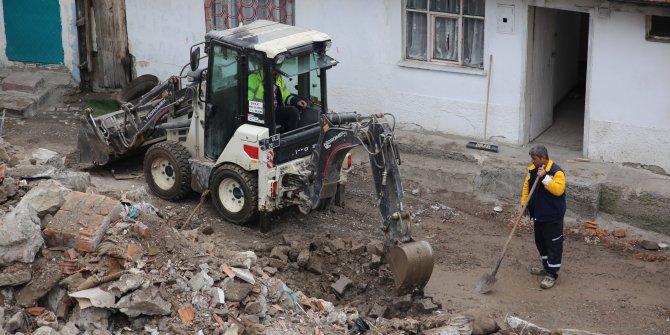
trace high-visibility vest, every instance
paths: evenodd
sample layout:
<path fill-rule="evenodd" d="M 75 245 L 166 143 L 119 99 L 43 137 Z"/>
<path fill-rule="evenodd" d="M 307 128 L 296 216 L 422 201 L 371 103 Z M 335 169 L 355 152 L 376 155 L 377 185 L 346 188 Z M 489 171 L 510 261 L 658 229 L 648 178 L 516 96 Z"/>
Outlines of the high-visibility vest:
<path fill-rule="evenodd" d="M 263 76 L 261 72 L 256 71 L 249 74 L 248 79 L 248 101 L 258 101 L 263 102 L 264 96 Z M 282 101 L 286 106 L 288 98 L 291 94 L 286 87 L 283 79 L 281 75 L 277 75 L 275 78 L 275 83 L 280 89 L 282 97 Z"/>

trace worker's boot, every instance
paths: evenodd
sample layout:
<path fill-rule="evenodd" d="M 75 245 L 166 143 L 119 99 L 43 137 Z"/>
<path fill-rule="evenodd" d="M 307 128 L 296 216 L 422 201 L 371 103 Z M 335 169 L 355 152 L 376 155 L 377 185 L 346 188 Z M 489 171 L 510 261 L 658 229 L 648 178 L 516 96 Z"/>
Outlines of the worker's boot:
<path fill-rule="evenodd" d="M 530 269 L 530 273 L 533 275 L 542 276 L 546 275 L 546 272 L 544 268 L 540 266 L 532 266 Z"/>
<path fill-rule="evenodd" d="M 555 278 L 548 275 L 541 281 L 540 287 L 543 289 L 547 289 L 552 288 L 555 284 L 556 279 Z"/>

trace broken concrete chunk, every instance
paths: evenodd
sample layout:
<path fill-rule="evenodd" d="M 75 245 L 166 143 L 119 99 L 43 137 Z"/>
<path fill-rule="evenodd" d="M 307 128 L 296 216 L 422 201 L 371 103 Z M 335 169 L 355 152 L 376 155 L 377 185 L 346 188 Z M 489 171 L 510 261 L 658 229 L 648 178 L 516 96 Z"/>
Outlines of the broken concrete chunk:
<path fill-rule="evenodd" d="M 246 283 L 241 283 L 231 280 L 224 283 L 223 288 L 225 296 L 228 301 L 235 302 L 239 302 L 246 298 L 253 289 L 253 285 Z"/>
<path fill-rule="evenodd" d="M 384 246 L 383 247 L 383 242 L 378 240 L 372 240 L 372 241 L 368 243 L 366 247 L 366 251 L 371 255 L 382 255 Z"/>
<path fill-rule="evenodd" d="M 49 160 L 59 156 L 60 155 L 56 152 L 48 149 L 42 148 L 38 148 L 33 151 L 31 155 L 33 159 L 35 159 L 36 163 L 41 165 L 45 164 Z"/>
<path fill-rule="evenodd" d="M 397 297 L 394 301 L 392 306 L 395 311 L 405 311 L 409 310 L 412 306 L 412 298 L 411 294 L 408 294 L 403 296 Z"/>
<path fill-rule="evenodd" d="M 86 192 L 88 188 L 91 184 L 90 178 L 90 174 L 86 172 L 64 171 L 54 175 L 53 178 L 64 186 L 74 191 L 82 192 Z"/>
<path fill-rule="evenodd" d="M 256 264 L 258 258 L 254 251 L 246 251 L 245 252 L 241 252 L 231 255 L 228 259 L 229 265 L 232 267 L 239 267 L 249 269 Z"/>
<path fill-rule="evenodd" d="M 76 192 L 71 192 L 65 196 L 65 202 L 44 231 L 46 243 L 48 247 L 68 247 L 75 248 L 81 252 L 94 252 L 112 223 L 118 218 L 122 210 L 122 206 L 120 202 L 105 196 Z"/>
<path fill-rule="evenodd" d="M 343 249 L 345 248 L 345 244 L 343 240 L 340 238 L 334 239 L 336 240 L 331 241 L 331 246 L 334 250 L 338 251 Z"/>
<path fill-rule="evenodd" d="M 310 257 L 310 251 L 307 249 L 303 249 L 299 254 L 297 258 L 297 262 L 298 266 L 303 267 L 304 267 L 308 264 Z"/>
<path fill-rule="evenodd" d="M 428 314 L 439 309 L 440 308 L 438 305 L 434 304 L 431 298 L 426 298 L 419 300 L 415 305 L 416 310 L 421 313 Z"/>
<path fill-rule="evenodd" d="M 523 332 L 527 334 L 549 334 L 550 332 L 549 330 L 538 326 L 532 323 L 526 321 L 517 317 L 511 316 L 506 317 L 506 322 L 511 329 L 518 332 Z"/>
<path fill-rule="evenodd" d="M 323 262 L 320 257 L 314 256 L 310 256 L 309 261 L 307 265 L 307 270 L 311 272 L 319 275 L 323 274 Z"/>
<path fill-rule="evenodd" d="M 61 328 L 60 333 L 62 335 L 77 335 L 81 333 L 74 323 L 70 322 L 68 322 Z"/>
<path fill-rule="evenodd" d="M 193 291 L 197 292 L 204 289 L 209 289 L 214 284 L 214 280 L 208 275 L 206 271 L 201 271 L 189 280 L 189 285 Z"/>
<path fill-rule="evenodd" d="M 158 290 L 155 286 L 151 286 L 148 288 L 138 290 L 120 299 L 116 306 L 121 312 L 131 317 L 136 317 L 140 315 L 167 315 L 171 313 L 171 304 L 164 300 L 159 294 Z"/>
<path fill-rule="evenodd" d="M 279 259 L 284 262 L 288 262 L 289 258 L 287 254 L 290 250 L 290 248 L 286 246 L 277 246 L 273 248 L 269 257 Z"/>
<path fill-rule="evenodd" d="M 381 317 L 385 317 L 389 316 L 387 314 L 389 310 L 388 306 L 382 305 L 375 303 L 370 309 L 368 313 L 368 316 L 374 318 Z"/>
<path fill-rule="evenodd" d="M 60 286 L 54 286 L 41 301 L 41 305 L 43 305 L 46 309 L 54 312 L 57 317 L 61 317 L 59 315 L 59 308 L 67 307 L 62 305 L 71 301 L 68 295 L 68 291 Z M 62 310 L 60 312 L 66 312 Z"/>
<path fill-rule="evenodd" d="M 121 276 L 119 280 L 111 284 L 108 288 L 109 292 L 113 294 L 118 298 L 130 291 L 132 291 L 140 287 L 145 281 L 144 275 L 139 273 L 129 273 Z"/>
<path fill-rule="evenodd" d="M 6 214 L 0 223 L 0 266 L 8 265 L 14 262 L 32 263 L 37 253 L 44 243 L 40 229 L 40 220 L 34 208 L 26 204 L 20 204 L 10 212 Z"/>
<path fill-rule="evenodd" d="M 371 260 L 370 267 L 375 269 L 380 267 L 379 266 L 381 265 L 381 258 L 380 256 L 375 254 L 371 256 Z"/>
<path fill-rule="evenodd" d="M 256 282 L 253 275 L 249 270 L 245 269 L 236 268 L 232 267 L 231 269 L 235 274 L 235 276 L 248 283 L 254 285 Z"/>
<path fill-rule="evenodd" d="M 354 242 L 352 245 L 351 252 L 351 253 L 355 255 L 359 255 L 366 251 L 366 245 L 359 243 Z"/>
<path fill-rule="evenodd" d="M 442 327 L 426 330 L 422 332 L 422 334 L 427 335 L 455 335 L 468 334 L 466 333 L 461 333 L 456 327 L 450 326 L 446 326 Z"/>
<path fill-rule="evenodd" d="M 223 290 L 220 288 L 216 287 L 211 289 L 210 293 L 212 297 L 211 304 L 215 305 L 221 305 L 225 304 L 225 294 Z"/>
<path fill-rule="evenodd" d="M 267 266 L 262 269 L 262 270 L 270 275 L 274 275 L 276 274 L 278 270 L 276 268 L 268 266 Z"/>
<path fill-rule="evenodd" d="M 77 304 L 71 313 L 69 321 L 73 323 L 79 330 L 91 332 L 100 329 L 107 329 L 110 316 L 112 312 L 107 309 L 93 307 L 82 310 Z"/>
<path fill-rule="evenodd" d="M 17 302 L 22 306 L 29 306 L 35 303 L 39 299 L 46 295 L 54 286 L 58 285 L 62 275 L 58 265 L 54 262 L 50 262 L 43 258 L 40 258 L 34 263 L 32 280 L 18 291 L 15 297 Z"/>
<path fill-rule="evenodd" d="M 245 313 L 255 315 L 260 315 L 264 314 L 264 309 L 266 308 L 264 304 L 258 301 L 254 301 L 247 304 L 244 309 Z"/>
<path fill-rule="evenodd" d="M 90 307 L 109 308 L 114 307 L 115 303 L 115 296 L 99 288 L 91 288 L 93 289 L 88 289 L 71 293 L 69 295 L 77 300 L 81 309 L 85 309 Z"/>
<path fill-rule="evenodd" d="M 64 196 L 67 191 L 59 182 L 52 180 L 46 180 L 41 182 L 35 187 L 30 190 L 21 200 L 18 204 L 26 203 L 33 207 L 38 213 L 38 217 L 43 217 L 47 214 L 55 214 L 62 205 L 64 204 L 65 200 Z"/>
<path fill-rule="evenodd" d="M 65 288 L 69 291 L 76 291 L 79 286 L 85 281 L 81 272 L 79 272 L 74 274 L 67 277 L 60 281 L 59 285 Z"/>
<path fill-rule="evenodd" d="M 0 274 L 0 287 L 9 286 L 16 286 L 24 284 L 28 282 L 32 278 L 32 273 L 30 269 L 22 269 L 13 271 L 9 268 L 5 268 Z"/>
<path fill-rule="evenodd" d="M 651 241 L 647 240 L 644 240 L 639 243 L 640 247 L 646 250 L 654 251 L 660 249 L 658 243 L 656 242 Z"/>
<path fill-rule="evenodd" d="M 24 326 L 24 321 L 26 318 L 26 316 L 22 310 L 19 310 L 19 311 L 12 315 L 12 316 L 5 324 L 4 328 L 8 333 L 13 334 L 18 330 Z"/>
<path fill-rule="evenodd" d="M 299 241 L 292 241 L 290 245 L 290 248 L 288 253 L 289 259 L 290 261 L 295 262 L 297 259 L 299 254 L 304 247 Z"/>
<path fill-rule="evenodd" d="M 32 333 L 34 335 L 60 335 L 60 332 L 51 327 L 47 326 L 41 326 Z"/>
<path fill-rule="evenodd" d="M 333 283 L 331 286 L 336 293 L 341 296 L 344 294 L 347 289 L 351 286 L 353 282 L 348 278 L 346 276 L 342 275 L 337 282 Z"/>

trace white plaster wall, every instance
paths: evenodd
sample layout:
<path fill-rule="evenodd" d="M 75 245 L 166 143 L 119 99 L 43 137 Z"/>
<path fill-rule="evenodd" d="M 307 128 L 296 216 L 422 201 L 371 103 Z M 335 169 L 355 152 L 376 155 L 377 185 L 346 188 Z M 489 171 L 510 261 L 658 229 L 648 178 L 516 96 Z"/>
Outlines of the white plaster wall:
<path fill-rule="evenodd" d="M 402 1 L 392 0 L 368 1 L 343 0 L 339 1 L 296 1 L 296 25 L 327 32 L 333 38 L 333 46 L 328 54 L 342 62 L 329 72 L 329 107 L 336 111 L 355 111 L 366 113 L 382 111 L 394 113 L 399 122 L 415 124 L 427 130 L 444 132 L 481 139 L 483 133 L 487 78 L 484 70 L 477 74 L 401 67 L 403 51 Z M 522 79 L 525 75 L 525 18 L 527 14 L 526 6 L 521 6 L 521 0 L 487 1 L 485 29 L 485 70 L 488 66 L 488 54 L 494 54 L 487 135 L 503 142 L 520 143 L 521 116 L 520 109 Z M 513 34 L 500 34 L 496 32 L 497 2 L 515 5 L 515 25 Z"/>
<path fill-rule="evenodd" d="M 645 41 L 645 15 L 639 13 L 612 11 L 609 17 L 593 17 L 593 45 L 591 49 L 591 74 L 589 107 L 590 113 L 590 127 L 588 137 L 588 156 L 609 161 L 624 162 L 634 162 L 658 165 L 670 172 L 670 156 L 662 153 L 670 146 L 670 69 L 670 44 Z"/>
<path fill-rule="evenodd" d="M 137 76 L 144 74 L 154 74 L 162 81 L 173 75 L 178 75 L 184 65 L 189 62 L 189 54 L 191 45 L 204 41 L 204 36 L 206 32 L 204 4 L 204 0 L 126 0 L 126 12 L 128 39 L 130 53 L 134 58 L 135 71 Z"/>
<path fill-rule="evenodd" d="M 80 71 L 78 66 L 79 62 L 77 29 L 76 26 L 76 5 L 75 0 L 59 0 L 62 32 L 61 31 L 64 54 L 64 64 L 77 82 L 80 81 Z M 0 18 L 3 18 L 0 22 L 0 63 L 4 66 L 18 66 L 23 63 L 17 62 L 9 61 L 6 55 L 6 38 L 4 24 L 4 19 L 3 4 L 0 0 Z"/>
<path fill-rule="evenodd" d="M 9 62 L 6 56 L 6 37 L 4 23 L 4 8 L 3 3 L 4 2 L 0 1 L 0 17 L 2 21 L 0 25 L 0 62 L 3 66 L 7 66 Z"/>

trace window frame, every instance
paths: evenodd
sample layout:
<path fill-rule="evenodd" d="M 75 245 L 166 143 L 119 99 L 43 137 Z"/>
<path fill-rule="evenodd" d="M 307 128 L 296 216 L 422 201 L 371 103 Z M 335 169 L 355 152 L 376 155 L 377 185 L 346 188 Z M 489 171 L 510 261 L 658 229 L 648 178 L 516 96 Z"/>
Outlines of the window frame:
<path fill-rule="evenodd" d="M 459 9 L 459 13 L 449 13 L 430 10 L 431 0 L 426 0 L 426 9 L 419 9 L 407 8 L 407 0 L 402 0 L 403 16 L 402 24 L 403 34 L 403 39 L 402 60 L 408 62 L 416 62 L 424 64 L 430 64 L 454 67 L 459 68 L 476 70 L 484 70 L 484 60 L 481 67 L 469 66 L 463 63 L 464 46 L 463 42 L 464 36 L 464 18 L 482 20 L 485 27 L 486 13 L 482 16 L 478 16 L 463 14 L 464 9 L 463 2 L 466 0 L 460 0 Z M 434 58 L 434 53 L 435 23 L 438 18 L 457 19 L 458 35 L 458 40 L 457 61 L 452 61 Z M 408 31 L 407 27 L 408 21 L 407 17 L 410 12 L 427 14 L 426 55 L 427 60 L 409 58 L 407 54 L 408 36 Z M 484 41 L 482 52 L 482 59 L 484 59 L 486 42 Z"/>
<path fill-rule="evenodd" d="M 658 15 L 646 15 L 645 19 L 646 23 L 645 32 L 645 37 L 647 41 L 659 42 L 670 43 L 670 36 L 666 36 L 652 35 L 652 21 L 653 17 L 663 17 L 667 19 L 668 20 L 670 20 L 670 16 Z"/>

